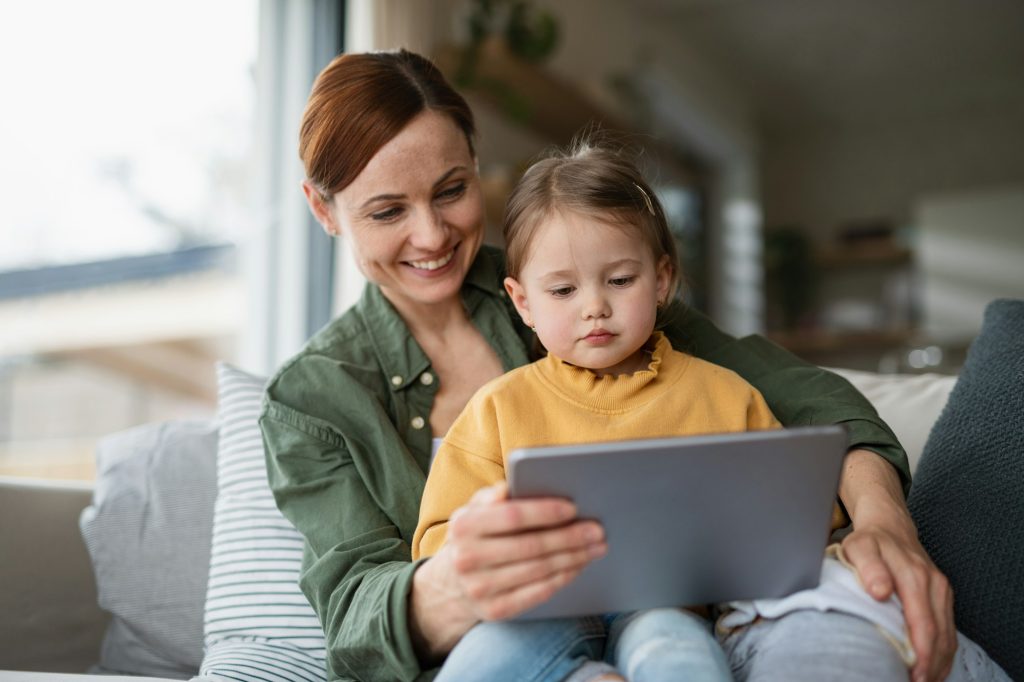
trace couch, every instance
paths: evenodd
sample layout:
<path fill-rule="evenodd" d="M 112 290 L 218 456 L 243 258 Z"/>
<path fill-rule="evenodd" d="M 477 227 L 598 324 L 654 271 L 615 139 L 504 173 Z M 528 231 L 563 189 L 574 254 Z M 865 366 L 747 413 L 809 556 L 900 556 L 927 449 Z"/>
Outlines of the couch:
<path fill-rule="evenodd" d="M 263 380 L 222 364 L 218 369 L 219 405 L 217 418 L 147 425 L 105 438 L 98 447 L 95 485 L 0 478 L 0 681 L 111 680 L 85 673 L 126 674 L 125 679 L 276 679 L 315 680 L 322 667 L 322 635 L 295 584 L 301 541 L 274 508 L 266 483 L 256 419 Z M 1012 326 L 978 338 L 961 376 L 879 374 L 837 370 L 866 395 L 904 444 L 917 477 L 910 506 L 940 507 L 918 491 L 918 479 L 957 478 L 957 487 L 973 500 L 998 487 L 991 501 L 1013 534 L 1009 547 L 1024 548 L 1020 507 L 1009 511 L 1004 500 L 1020 491 L 1024 422 L 1024 344 L 1024 301 L 1011 301 L 995 311 Z M 211 603 L 224 600 L 214 578 L 228 581 L 220 589 L 237 592 L 234 573 L 240 572 L 232 529 L 242 517 L 265 536 L 282 595 L 272 600 L 255 598 L 256 610 L 235 604 L 211 609 Z M 951 535 L 940 523 L 951 516 L 957 554 L 985 536 L 957 525 L 958 515 L 922 516 L 934 556 Z M 999 558 L 999 570 L 1009 570 L 1009 582 L 985 588 L 1015 605 L 1021 600 L 1020 557 Z M 978 439 L 967 431 L 978 422 L 987 434 L 1007 432 L 1005 437 L 983 439 L 979 450 L 970 447 Z M 986 570 L 969 556 L 968 561 L 939 566 L 950 576 L 962 565 L 973 571 Z M 252 611 L 271 625 L 258 630 L 244 621 Z M 990 459 L 1000 467 L 975 474 L 970 467 Z M 255 674 L 258 660 L 275 667 L 274 675 Z M 1006 623 L 1015 627 L 1022 617 L 1014 607 Z M 949 469 L 950 456 L 969 460 Z M 995 449 L 999 458 L 988 457 L 985 448 Z M 986 490 L 958 484 L 963 479 Z M 1011 429 L 995 429 L 1010 419 Z M 946 489 L 931 486 L 946 498 Z M 937 441 L 944 451 L 933 454 Z M 922 468 L 917 463 L 927 448 Z"/>

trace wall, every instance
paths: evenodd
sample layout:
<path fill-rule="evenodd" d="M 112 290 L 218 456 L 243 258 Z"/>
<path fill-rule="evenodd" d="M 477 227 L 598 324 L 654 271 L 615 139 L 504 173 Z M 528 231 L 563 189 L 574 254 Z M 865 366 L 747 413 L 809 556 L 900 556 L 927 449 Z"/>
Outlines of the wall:
<path fill-rule="evenodd" d="M 762 168 L 766 226 L 794 224 L 804 227 L 820 241 L 828 241 L 847 221 L 880 217 L 892 219 L 898 226 L 911 223 L 914 203 L 923 195 L 960 190 L 975 189 L 1024 180 L 1024 124 L 1009 113 L 948 120 L 914 120 L 892 123 L 889 127 L 840 130 L 799 130 L 766 137 Z"/>
<path fill-rule="evenodd" d="M 985 305 L 993 299 L 1001 297 L 1024 298 L 1024 183 L 1017 185 L 981 191 L 948 193 L 924 197 L 914 209 L 915 221 L 918 226 L 917 249 L 923 296 L 923 328 L 932 338 L 948 343 L 969 341 L 980 331 Z"/>

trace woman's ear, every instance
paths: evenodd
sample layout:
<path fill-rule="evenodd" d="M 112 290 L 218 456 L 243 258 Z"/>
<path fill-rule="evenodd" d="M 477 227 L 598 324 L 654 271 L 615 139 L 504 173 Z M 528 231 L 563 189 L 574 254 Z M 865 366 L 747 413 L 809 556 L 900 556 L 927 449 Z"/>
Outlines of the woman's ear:
<path fill-rule="evenodd" d="M 504 287 L 517 311 L 520 315 L 523 321 L 528 327 L 533 328 L 534 323 L 530 314 L 528 301 L 526 297 L 524 288 L 517 280 L 511 277 L 504 278 Z"/>
<path fill-rule="evenodd" d="M 320 223 L 327 234 L 331 236 L 337 236 L 341 233 L 330 203 L 323 196 L 317 188 L 307 179 L 302 182 L 302 188 L 311 211 L 318 222 Z"/>

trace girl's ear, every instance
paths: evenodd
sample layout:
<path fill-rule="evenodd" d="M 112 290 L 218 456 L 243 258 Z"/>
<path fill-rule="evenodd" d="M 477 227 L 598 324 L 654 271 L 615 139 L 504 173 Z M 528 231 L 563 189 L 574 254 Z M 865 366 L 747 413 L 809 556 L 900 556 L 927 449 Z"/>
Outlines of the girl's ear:
<path fill-rule="evenodd" d="M 329 202 L 325 200 L 319 190 L 308 180 L 302 181 L 302 188 L 311 211 L 318 222 L 320 223 L 327 234 L 331 236 L 338 236 L 341 232 Z"/>
<path fill-rule="evenodd" d="M 523 321 L 528 327 L 533 328 L 534 324 L 530 314 L 528 301 L 523 286 L 515 279 L 507 276 L 504 280 L 504 287 L 517 311 L 520 315 Z"/>
<path fill-rule="evenodd" d="M 656 267 L 656 285 L 658 308 L 662 307 L 668 303 L 668 299 L 671 293 L 671 287 L 674 274 L 674 267 L 668 255 L 663 255 L 659 260 Z"/>

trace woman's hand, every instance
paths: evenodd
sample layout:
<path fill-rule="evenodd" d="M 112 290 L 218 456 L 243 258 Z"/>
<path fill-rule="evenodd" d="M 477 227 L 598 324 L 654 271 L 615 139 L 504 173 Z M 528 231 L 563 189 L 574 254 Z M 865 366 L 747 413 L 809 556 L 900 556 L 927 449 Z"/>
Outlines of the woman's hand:
<path fill-rule="evenodd" d="M 957 645 L 953 608 L 953 594 L 947 579 L 932 562 L 918 540 L 916 530 L 904 503 L 894 471 L 880 457 L 868 451 L 859 450 L 848 453 L 840 491 L 852 518 L 854 530 L 843 541 L 843 553 L 857 571 L 861 583 L 870 595 L 880 601 L 887 599 L 895 592 L 901 600 L 910 638 L 917 660 L 912 670 L 912 680 L 918 682 L 943 680 L 950 672 Z"/>
<path fill-rule="evenodd" d="M 482 620 L 496 620 L 512 617 L 542 603 L 577 576 L 588 563 L 606 553 L 603 529 L 594 521 L 575 521 L 576 509 L 570 501 L 552 498 L 521 500 L 508 500 L 506 484 L 502 483 L 479 490 L 467 504 L 454 513 L 449 522 L 446 543 L 437 554 L 423 564 L 415 573 L 411 601 L 411 626 L 419 655 L 424 662 L 439 661 L 473 625 Z"/>

